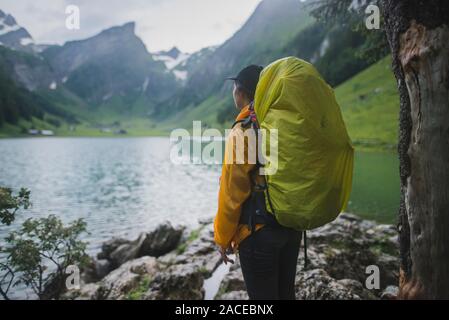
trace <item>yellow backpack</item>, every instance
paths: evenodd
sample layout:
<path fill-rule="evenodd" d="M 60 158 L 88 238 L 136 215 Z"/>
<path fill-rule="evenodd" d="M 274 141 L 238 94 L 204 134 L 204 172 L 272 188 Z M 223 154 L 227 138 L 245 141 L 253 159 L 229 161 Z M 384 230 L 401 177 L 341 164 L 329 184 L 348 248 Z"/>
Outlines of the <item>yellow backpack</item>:
<path fill-rule="evenodd" d="M 271 144 L 277 144 L 277 154 L 266 154 L 264 167 L 267 172 L 275 172 L 266 176 L 268 187 L 266 193 L 267 208 L 274 214 L 280 224 L 298 230 L 308 230 L 316 228 L 334 220 L 345 208 L 349 199 L 352 183 L 354 150 L 343 120 L 339 106 L 335 98 L 333 90 L 322 78 L 315 68 L 309 63 L 294 57 L 289 57 L 273 62 L 262 71 L 255 95 L 254 108 L 263 137 L 262 148 L 265 154 L 270 151 Z M 278 130 L 278 141 L 270 141 L 270 132 L 273 128 Z"/>

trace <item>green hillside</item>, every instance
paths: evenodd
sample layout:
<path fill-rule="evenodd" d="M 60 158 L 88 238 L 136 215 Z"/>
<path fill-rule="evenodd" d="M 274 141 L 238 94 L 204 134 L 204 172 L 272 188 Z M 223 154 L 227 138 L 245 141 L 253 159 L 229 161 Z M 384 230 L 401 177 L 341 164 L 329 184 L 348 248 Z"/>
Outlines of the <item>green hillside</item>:
<path fill-rule="evenodd" d="M 391 59 L 387 57 L 366 69 L 336 88 L 335 93 L 340 106 L 350 135 L 356 148 L 360 150 L 390 150 L 395 148 L 397 141 L 399 105 L 399 98 L 394 77 L 390 69 Z M 202 120 L 202 126 L 223 129 L 230 127 L 232 121 L 221 122 L 220 113 L 236 114 L 230 90 L 228 96 L 220 99 L 214 95 L 198 106 L 184 109 L 168 120 L 160 124 L 161 129 L 168 129 L 176 127 L 192 129 L 192 121 Z"/>
<path fill-rule="evenodd" d="M 395 148 L 397 140 L 399 105 L 399 100 L 394 77 L 390 69 L 391 58 L 384 59 L 364 70 L 335 89 L 336 96 L 339 103 L 349 132 L 355 146 L 359 150 L 391 150 Z M 233 117 L 236 113 L 230 92 L 223 99 L 213 95 L 197 106 L 183 109 L 165 121 L 155 121 L 143 116 L 138 118 L 132 117 L 123 117 L 120 121 L 120 127 L 125 129 L 132 136 L 159 135 L 166 135 L 174 128 L 182 128 L 191 129 L 193 121 L 201 120 L 203 127 L 224 129 L 230 127 L 232 121 L 222 121 L 223 114 L 228 114 L 225 118 L 229 119 L 229 115 Z M 1 130 L 2 136 L 15 135 L 20 135 L 22 128 L 38 127 L 46 129 L 52 129 L 60 135 L 91 136 L 106 136 L 114 134 L 101 132 L 95 122 L 94 117 L 75 126 L 75 130 L 65 123 L 60 126 L 55 126 L 34 117 L 27 121 L 23 119 L 15 125 L 5 124 Z M 107 120 L 103 113 L 102 126 L 109 124 L 113 128 L 114 118 Z M 79 117 L 86 120 L 87 116 L 80 107 Z"/>
<path fill-rule="evenodd" d="M 336 88 L 336 94 L 355 145 L 360 149 L 390 149 L 396 144 L 397 132 L 398 98 L 395 81 L 389 67 L 391 61 L 386 58 L 371 66 L 369 61 L 359 54 L 368 40 L 364 35 L 354 31 L 350 24 L 338 25 L 328 25 L 314 19 L 310 14 L 310 7 L 297 0 L 263 0 L 257 7 L 252 15 L 236 33 L 221 45 L 212 49 L 205 49 L 193 55 L 192 61 L 185 67 L 189 74 L 184 83 L 179 83 L 163 64 L 148 53 L 142 41 L 134 32 L 134 22 L 108 29 L 89 39 L 68 42 L 62 46 L 52 46 L 45 50 L 41 56 L 0 48 L 0 136 L 26 135 L 29 129 L 51 129 L 57 136 L 168 135 L 173 128 L 192 128 L 192 122 L 201 120 L 204 128 L 228 129 L 238 113 L 232 100 L 232 82 L 223 80 L 249 64 L 267 65 L 274 60 L 288 56 L 296 56 L 313 63 L 329 84 Z M 18 74 L 14 72 L 16 64 L 26 68 Z"/>
<path fill-rule="evenodd" d="M 343 114 L 349 133 L 354 144 L 357 149 L 394 149 L 397 142 L 398 129 L 399 99 L 395 78 L 391 70 L 391 59 L 387 57 L 368 68 L 336 88 L 335 93 Z"/>

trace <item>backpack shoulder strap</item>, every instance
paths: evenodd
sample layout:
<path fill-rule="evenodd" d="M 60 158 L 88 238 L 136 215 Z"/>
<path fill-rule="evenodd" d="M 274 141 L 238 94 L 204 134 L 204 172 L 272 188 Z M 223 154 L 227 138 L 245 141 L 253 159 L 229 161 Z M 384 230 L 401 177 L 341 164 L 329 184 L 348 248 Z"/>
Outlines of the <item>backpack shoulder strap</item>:
<path fill-rule="evenodd" d="M 252 121 L 251 116 L 248 116 L 248 117 L 238 120 L 234 122 L 231 128 L 233 129 L 238 123 L 242 123 L 242 127 L 244 128 L 248 128 L 249 126 L 250 124 L 251 126 Z"/>

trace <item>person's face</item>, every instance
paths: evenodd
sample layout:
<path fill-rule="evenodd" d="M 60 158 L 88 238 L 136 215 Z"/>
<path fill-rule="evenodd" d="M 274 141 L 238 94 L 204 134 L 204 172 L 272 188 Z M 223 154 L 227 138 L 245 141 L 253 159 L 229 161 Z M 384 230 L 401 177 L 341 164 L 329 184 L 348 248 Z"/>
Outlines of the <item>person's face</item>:
<path fill-rule="evenodd" d="M 238 89 L 235 83 L 234 82 L 233 92 L 233 96 L 235 105 L 238 110 L 242 109 L 247 103 L 247 99 L 245 93 L 241 90 Z"/>

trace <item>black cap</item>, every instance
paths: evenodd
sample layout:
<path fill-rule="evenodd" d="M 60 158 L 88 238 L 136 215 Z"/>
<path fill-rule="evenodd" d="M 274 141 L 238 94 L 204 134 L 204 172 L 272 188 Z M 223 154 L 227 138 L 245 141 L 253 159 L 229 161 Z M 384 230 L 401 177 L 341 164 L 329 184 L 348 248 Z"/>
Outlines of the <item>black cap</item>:
<path fill-rule="evenodd" d="M 246 90 L 249 91 L 247 92 L 253 96 L 254 96 L 259 79 L 261 71 L 262 71 L 264 67 L 255 65 L 250 65 L 241 70 L 236 77 L 226 78 L 226 80 L 233 80 L 236 82 Z"/>

